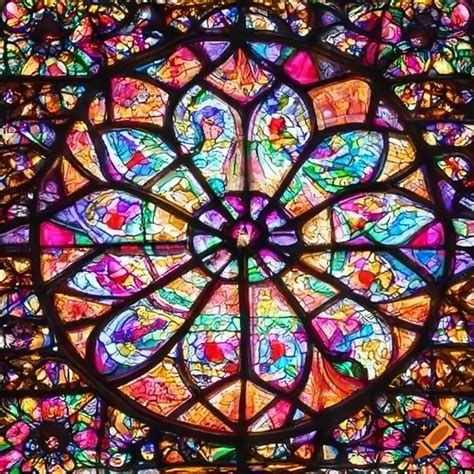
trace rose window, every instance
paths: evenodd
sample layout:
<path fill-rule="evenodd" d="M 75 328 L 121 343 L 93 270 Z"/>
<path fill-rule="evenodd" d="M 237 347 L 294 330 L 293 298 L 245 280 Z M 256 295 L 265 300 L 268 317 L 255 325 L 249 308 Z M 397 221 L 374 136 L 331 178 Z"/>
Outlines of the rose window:
<path fill-rule="evenodd" d="M 419 163 L 416 136 L 361 68 L 352 70 L 332 56 L 276 34 L 261 35 L 259 29 L 273 30 L 269 16 L 246 21 L 236 9 L 216 12 L 201 21 L 202 37 L 184 36 L 170 48 L 153 47 L 118 69 L 108 68 L 106 80 L 93 83 L 81 115 L 67 130 L 63 154 L 40 183 L 37 233 L 43 291 L 61 339 L 95 385 L 112 399 L 122 399 L 133 413 L 172 428 L 232 436 L 248 432 L 256 437 L 313 424 L 348 404 L 356 407 L 366 390 L 385 384 L 387 375 L 402 363 L 416 346 L 426 320 L 437 307 L 438 282 L 446 272 L 444 222 L 430 197 Z"/>

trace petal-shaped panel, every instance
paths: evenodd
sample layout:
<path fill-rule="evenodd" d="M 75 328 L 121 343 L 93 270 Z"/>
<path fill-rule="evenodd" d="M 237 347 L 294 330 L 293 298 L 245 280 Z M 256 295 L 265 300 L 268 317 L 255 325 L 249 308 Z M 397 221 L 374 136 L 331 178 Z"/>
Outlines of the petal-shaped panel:
<path fill-rule="evenodd" d="M 101 373 L 108 375 L 123 375 L 148 360 L 176 332 L 189 316 L 192 305 L 209 281 L 201 272 L 191 271 L 173 281 L 149 296 L 134 303 L 107 322 L 99 333 L 96 344 L 96 366 Z"/>
<path fill-rule="evenodd" d="M 379 252 L 361 251 L 347 252 L 337 251 L 333 253 L 331 265 L 331 273 L 355 292 L 362 295 L 375 302 L 383 302 L 402 297 L 406 297 L 426 286 L 425 280 L 393 255 L 387 252 Z"/>
<path fill-rule="evenodd" d="M 402 195 L 386 193 L 368 193 L 356 195 L 343 201 L 334 206 L 333 219 L 336 242 L 360 241 L 362 237 L 369 241 L 388 245 L 400 245 L 405 243 L 425 226 L 436 221 L 435 215 L 432 211 Z"/>
<path fill-rule="evenodd" d="M 222 194 L 227 190 L 240 190 L 243 182 L 242 153 L 242 137 L 241 120 L 236 111 L 223 101 L 210 92 L 198 86 L 194 86 L 188 91 L 177 105 L 173 123 L 176 136 L 180 143 L 183 152 L 192 154 L 192 161 L 208 181 L 212 189 L 218 194 Z"/>
<path fill-rule="evenodd" d="M 308 348 L 307 336 L 301 321 L 275 286 L 270 283 L 250 287 L 250 297 L 251 305 L 250 309 L 251 339 L 250 343 L 252 356 L 253 369 L 258 377 L 275 387 L 283 391 L 291 391 L 301 378 L 307 355 Z"/>
<path fill-rule="evenodd" d="M 108 252 L 94 259 L 68 280 L 68 287 L 91 295 L 107 297 L 126 297 L 144 288 L 154 281 L 188 260 L 191 255 L 182 247 L 178 247 L 174 250 L 170 249 L 164 251 L 148 249 L 143 251 L 139 248 L 134 252 Z"/>
<path fill-rule="evenodd" d="M 119 180 L 124 179 L 140 185 L 144 185 L 158 173 L 171 163 L 176 157 L 175 153 L 157 136 L 145 131 L 137 129 L 120 129 L 108 131 L 102 135 L 107 150 L 108 160 L 109 160 L 107 170 L 114 180 Z"/>
<path fill-rule="evenodd" d="M 311 132 L 311 126 L 309 113 L 302 99 L 289 86 L 283 85 L 274 90 L 255 110 L 251 119 L 249 135 L 250 169 L 250 189 L 261 191 L 271 196 L 275 192 L 283 177 L 296 159 L 309 139 Z"/>
<path fill-rule="evenodd" d="M 382 373 L 391 361 L 392 347 L 392 338 L 389 327 L 378 317 L 350 299 L 342 299 L 319 314 L 313 319 L 313 327 L 330 352 L 352 359 L 359 363 L 367 374 L 368 379 L 373 379 Z"/>
<path fill-rule="evenodd" d="M 217 87 L 232 98 L 240 102 L 245 103 L 249 102 L 273 84 L 273 76 L 267 71 L 263 69 L 251 59 L 247 58 L 245 54 L 242 50 L 238 50 L 235 54 L 230 57 L 225 63 L 221 65 L 211 74 L 205 79 L 210 83 Z"/>
<path fill-rule="evenodd" d="M 237 373 L 240 366 L 239 360 L 240 356 L 240 317 L 238 285 L 222 285 L 215 290 L 208 303 L 197 317 L 185 338 L 182 344 L 182 349 L 186 367 L 192 380 L 200 387 L 204 388 Z M 236 390 L 235 394 L 240 394 Z"/>
<path fill-rule="evenodd" d="M 334 193 L 355 184 L 366 182 L 372 179 L 383 161 L 384 139 L 383 135 L 379 132 L 360 130 L 355 130 L 330 136 L 322 141 L 304 164 L 299 172 L 309 177 L 325 192 Z"/>
<path fill-rule="evenodd" d="M 97 243 L 159 241 L 175 241 L 184 239 L 187 226 L 185 222 L 153 204 L 128 193 L 111 190 L 93 192 L 87 195 L 62 211 L 58 212 L 53 219 L 57 224 L 63 224 L 71 230 L 85 233 L 91 240 Z"/>

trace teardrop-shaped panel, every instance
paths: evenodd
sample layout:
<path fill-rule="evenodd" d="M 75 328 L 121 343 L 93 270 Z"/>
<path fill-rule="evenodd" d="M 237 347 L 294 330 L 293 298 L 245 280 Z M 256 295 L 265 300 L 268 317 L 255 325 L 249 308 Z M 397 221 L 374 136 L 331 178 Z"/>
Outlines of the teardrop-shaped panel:
<path fill-rule="evenodd" d="M 205 307 L 197 317 L 183 341 L 182 348 L 184 363 L 192 380 L 201 388 L 205 388 L 215 383 L 238 373 L 240 366 L 240 313 L 238 289 L 238 285 L 221 285 L 213 293 Z"/>
<path fill-rule="evenodd" d="M 141 242 L 146 241 L 172 241 L 183 240 L 186 235 L 187 226 L 185 222 L 153 204 L 131 194 L 114 190 L 106 190 L 89 194 L 55 215 L 53 220 L 75 231 L 84 232 L 95 243 Z"/>

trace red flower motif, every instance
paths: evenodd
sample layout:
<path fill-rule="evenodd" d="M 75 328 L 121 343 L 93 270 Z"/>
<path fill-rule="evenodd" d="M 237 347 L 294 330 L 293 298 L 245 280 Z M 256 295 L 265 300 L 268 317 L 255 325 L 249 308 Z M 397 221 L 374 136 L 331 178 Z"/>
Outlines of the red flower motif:
<path fill-rule="evenodd" d="M 15 423 L 7 430 L 6 434 L 6 438 L 11 444 L 16 445 L 20 445 L 26 440 L 30 433 L 30 426 L 22 421 L 18 421 L 20 422 Z"/>
<path fill-rule="evenodd" d="M 61 420 L 67 417 L 68 413 L 67 405 L 64 401 L 59 398 L 45 399 L 40 405 L 41 420 L 46 421 L 56 421 Z"/>

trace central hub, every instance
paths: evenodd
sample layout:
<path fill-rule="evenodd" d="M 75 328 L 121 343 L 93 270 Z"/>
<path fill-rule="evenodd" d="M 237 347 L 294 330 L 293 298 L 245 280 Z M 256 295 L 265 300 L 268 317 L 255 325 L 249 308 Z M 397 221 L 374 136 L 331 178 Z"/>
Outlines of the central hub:
<path fill-rule="evenodd" d="M 205 208 L 196 217 L 199 223 L 190 228 L 190 236 L 192 252 L 201 259 L 203 267 L 207 272 L 226 280 L 235 280 L 241 272 L 245 273 L 249 282 L 259 282 L 283 271 L 291 260 L 298 241 L 297 231 L 289 224 L 289 217 L 279 205 L 272 203 L 269 197 L 261 193 L 227 193 L 218 204 Z"/>
<path fill-rule="evenodd" d="M 255 242 L 258 238 L 260 236 L 260 232 L 255 224 L 251 222 L 247 222 L 243 221 L 238 223 L 233 227 L 231 231 L 231 236 L 235 239 L 237 248 L 245 248 L 253 246 Z"/>

